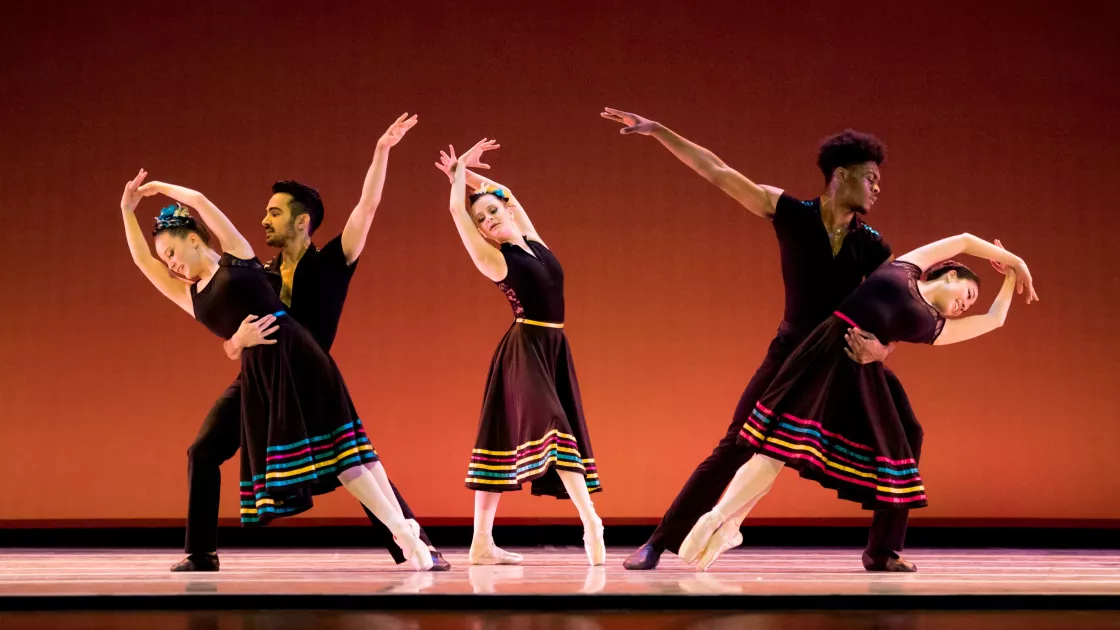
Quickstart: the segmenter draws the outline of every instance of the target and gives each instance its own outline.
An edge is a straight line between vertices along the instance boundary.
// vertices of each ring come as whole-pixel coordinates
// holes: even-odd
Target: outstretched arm
[[[467,164],[466,179],[467,187],[476,190],[486,187],[503,189],[509,197],[507,205],[510,209],[521,233],[529,240],[533,240],[547,246],[533,225],[523,207],[509,188],[501,184],[470,170],[470,168],[483,169],[490,169],[489,165],[480,162],[481,153],[480,153]],[[449,146],[449,153],[441,151],[440,156],[440,162],[436,163],[436,167],[447,174],[449,179],[453,179],[453,166],[457,160],[453,146]]]
[[[1001,247],[967,233],[963,233],[956,236],[946,238],[921,247],[898,257],[899,261],[908,262],[917,266],[924,271],[937,263],[961,254],[967,254],[987,259],[1005,265],[1016,272],[1017,284],[1017,293],[1022,294],[1026,289],[1026,299],[1028,304],[1039,299],[1033,287],[1033,280],[1026,264],[1022,259]]]
[[[220,243],[223,251],[241,259],[250,259],[255,256],[250,244],[240,233],[228,218],[209,200],[200,192],[180,186],[157,181],[147,183],[140,187],[140,193],[145,196],[163,194],[198,211],[200,217]]]
[[[971,316],[946,321],[940,334],[935,340],[933,345],[945,345],[962,342],[990,332],[1002,326],[1006,319],[1009,308],[1013,299],[1017,282],[1016,273],[1013,269],[1008,269],[1001,289],[987,314]]]
[[[449,206],[454,221],[462,241],[477,269],[485,276],[496,282],[505,278],[508,270],[505,260],[501,253],[489,244],[480,234],[466,205],[466,165],[474,154],[496,147],[493,142],[484,139],[478,143],[456,161],[452,168],[452,182]]]
[[[363,251],[375,213],[380,202],[386,176],[389,152],[417,122],[418,118],[414,114],[410,119],[406,112],[396,120],[378,141],[373,159],[365,178],[360,199],[350,215],[341,236],[341,245],[348,265],[354,263]]]
[[[627,125],[619,131],[624,135],[635,134],[653,136],[675,156],[703,177],[718,187],[752,213],[767,219],[772,219],[775,213],[778,200],[784,190],[770,186],[758,185],[728,165],[711,151],[686,139],[658,122],[646,119],[638,115],[607,107],[601,114],[603,118]]]
[[[138,267],[149,281],[165,296],[193,317],[193,306],[188,285],[182,281],[171,276],[166,265],[151,255],[145,235],[135,215],[135,209],[143,195],[139,191],[140,186],[147,173],[142,168],[134,179],[126,183],[121,202],[122,215],[127,241],[134,264]]]

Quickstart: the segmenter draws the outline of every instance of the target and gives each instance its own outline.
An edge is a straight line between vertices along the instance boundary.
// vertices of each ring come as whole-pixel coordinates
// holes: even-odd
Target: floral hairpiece
[[[188,208],[180,204],[176,203],[167,206],[161,209],[159,214],[155,219],[155,224],[153,229],[153,233],[172,228],[187,226],[192,226],[196,224],[195,219],[191,216]]]
[[[483,185],[475,191],[475,193],[471,196],[480,196],[488,194],[491,194],[506,201],[510,199],[508,192],[504,188],[487,185]]]

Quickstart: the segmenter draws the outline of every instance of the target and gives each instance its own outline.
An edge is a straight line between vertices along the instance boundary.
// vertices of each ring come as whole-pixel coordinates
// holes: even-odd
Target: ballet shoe
[[[394,535],[394,539],[402,550],[409,565],[416,571],[426,571],[432,569],[434,563],[432,554],[428,547],[418,536],[419,526],[414,520],[401,519],[393,523],[385,523]]]
[[[414,519],[405,519],[404,521],[408,528],[412,531],[415,536],[419,537],[421,529],[419,523]],[[393,534],[393,541],[404,551],[404,547],[397,535]]]
[[[726,518],[714,508],[700,517],[680,546],[678,554],[684,561],[690,564],[696,564],[712,536]]]
[[[498,547],[491,541],[473,541],[468,554],[470,564],[475,565],[520,565],[523,561],[523,555],[506,551]]]
[[[596,516],[589,526],[585,525],[584,542],[584,548],[591,566],[600,566],[604,564],[606,559],[606,552],[604,536],[604,528],[601,520]]]
[[[654,569],[658,566],[662,552],[658,551],[648,543],[639,548],[625,559],[623,563],[624,568],[628,570],[650,570]]]
[[[220,570],[220,563],[216,552],[210,553],[201,553],[191,554],[171,567],[171,572],[214,572]]]
[[[701,571],[705,571],[725,552],[742,544],[743,540],[739,524],[729,519],[720,525],[705,547],[699,558],[698,567]]]

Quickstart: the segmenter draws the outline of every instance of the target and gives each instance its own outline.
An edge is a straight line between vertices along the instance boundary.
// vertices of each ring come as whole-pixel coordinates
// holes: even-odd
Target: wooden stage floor
[[[220,573],[172,574],[167,569],[183,555],[175,550],[64,550],[0,549],[0,609],[31,611],[68,610],[249,610],[304,609],[433,611],[506,610],[564,611],[653,610],[1120,610],[1120,550],[911,550],[906,555],[921,568],[918,574],[867,573],[860,567],[858,549],[738,549],[727,554],[708,572],[699,572],[668,553],[656,571],[626,571],[620,564],[630,549],[611,549],[605,567],[588,567],[581,548],[518,548],[527,557],[523,566],[469,567],[464,548],[445,551],[453,570],[442,573],[415,573],[394,565],[383,550],[351,549],[325,550],[223,550]]]

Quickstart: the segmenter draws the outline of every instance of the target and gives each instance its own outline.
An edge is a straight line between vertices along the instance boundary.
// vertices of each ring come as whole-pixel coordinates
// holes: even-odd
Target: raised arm
[[[193,305],[190,294],[189,285],[171,275],[166,265],[151,255],[145,234],[141,228],[135,214],[136,207],[143,196],[138,190],[147,174],[142,168],[133,180],[126,183],[121,201],[122,216],[128,245],[134,263],[151,283],[165,296],[193,317]]]
[[[474,190],[485,188],[498,188],[503,189],[509,198],[507,205],[512,212],[515,221],[519,229],[527,240],[533,240],[547,247],[547,245],[536,230],[523,207],[514,195],[511,189],[493,180],[483,176],[469,169],[490,169],[489,165],[480,162],[481,153],[477,153],[467,165],[466,178],[466,186]],[[440,156],[440,161],[436,163],[436,167],[447,174],[449,179],[453,179],[453,166],[457,160],[453,146],[449,146],[449,153],[441,151]]]
[[[389,152],[417,122],[418,118],[414,114],[410,119],[406,112],[396,120],[378,141],[372,161],[365,178],[360,199],[350,215],[341,235],[341,245],[347,264],[353,264],[363,251],[374,216],[380,201],[386,177]]]
[[[250,244],[222,212],[200,192],[179,186],[157,181],[142,185],[138,191],[144,196],[163,194],[198,211],[200,217],[220,243],[223,251],[241,259],[250,259],[255,256]]]
[[[619,131],[624,135],[635,134],[653,136],[675,156],[703,177],[718,187],[752,213],[767,219],[773,218],[782,189],[757,184],[732,168],[711,151],[684,138],[658,122],[646,119],[638,115],[607,107],[601,114],[603,118],[627,125]]]
[[[967,254],[987,259],[1005,265],[1016,272],[1017,292],[1022,295],[1025,289],[1027,304],[1039,299],[1033,287],[1033,279],[1025,262],[1017,256],[999,246],[967,233],[963,233],[956,236],[946,238],[921,247],[898,257],[899,261],[912,263],[924,271],[937,263],[961,254]]]
[[[986,314],[946,320],[939,336],[934,340],[934,345],[945,345],[962,342],[990,332],[1002,326],[1005,322],[1010,305],[1013,299],[1017,280],[1015,270],[1009,268],[1000,291],[989,310]]]
[[[462,241],[477,269],[485,276],[496,282],[505,278],[508,270],[505,260],[501,253],[487,242],[480,233],[466,205],[466,165],[475,154],[495,147],[494,142],[484,139],[469,150],[452,165],[452,182],[449,205],[452,216]]]

